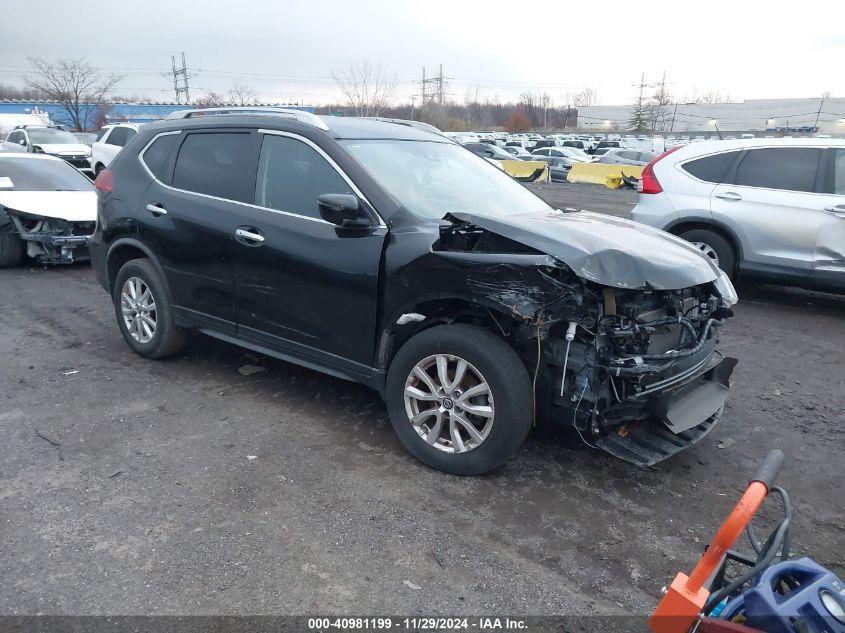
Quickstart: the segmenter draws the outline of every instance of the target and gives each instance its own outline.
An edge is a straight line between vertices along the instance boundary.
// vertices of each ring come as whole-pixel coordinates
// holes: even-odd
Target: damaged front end
[[[26,243],[26,254],[40,264],[68,264],[77,261],[89,260],[88,241],[95,229],[95,221],[71,221],[54,217],[48,217],[6,208],[6,212],[18,235]]]
[[[618,252],[596,249],[573,262],[537,247],[562,237],[546,234],[535,240],[517,226],[510,230],[498,225],[494,231],[485,219],[448,216],[432,253],[466,269],[466,290],[480,302],[496,305],[511,316],[510,323],[496,325],[521,355],[532,376],[536,415],[573,426],[584,442],[637,465],[650,466],[696,443],[717,424],[729,391],[729,380],[737,360],[724,356],[717,350],[719,328],[733,315],[730,307],[737,300],[730,285],[704,262],[699,263],[681,247],[669,242],[662,257],[679,264],[662,276],[655,260],[637,263],[639,272],[652,278],[639,282],[630,267],[637,247]],[[615,286],[612,268],[618,260],[618,266],[627,268]],[[682,284],[681,264],[688,267],[689,286],[673,288]],[[656,247],[656,236],[645,247]]]

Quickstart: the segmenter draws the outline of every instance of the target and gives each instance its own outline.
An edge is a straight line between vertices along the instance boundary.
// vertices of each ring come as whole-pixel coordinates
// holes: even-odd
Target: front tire
[[[147,358],[161,358],[175,353],[182,349],[186,341],[186,333],[175,324],[172,306],[164,281],[149,259],[141,258],[127,261],[120,269],[117,275],[113,292],[113,303],[120,330],[128,345],[138,354]]]
[[[532,388],[526,368],[517,354],[501,338],[480,327],[464,324],[435,326],[411,338],[398,351],[389,368],[386,386],[386,400],[392,425],[404,446],[419,460],[435,469],[458,475],[478,475],[495,469],[516,453],[526,438],[532,423]]]
[[[24,245],[23,241],[15,232],[14,225],[10,224],[0,228],[0,268],[13,267],[19,265],[23,257]]]
[[[680,237],[692,243],[697,247],[708,257],[712,260],[731,278],[733,278],[736,265],[736,253],[729,241],[719,234],[713,231],[705,229],[694,229],[682,233]]]

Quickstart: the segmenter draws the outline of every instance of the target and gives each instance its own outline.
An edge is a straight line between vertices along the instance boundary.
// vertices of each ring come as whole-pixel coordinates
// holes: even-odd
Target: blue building
[[[127,121],[138,123],[146,123],[163,119],[172,112],[191,108],[191,105],[167,103],[111,103],[106,105],[104,109],[105,117],[108,122]],[[36,101],[11,100],[9,101],[0,101],[0,114],[48,114],[52,123],[59,125],[72,126],[65,110],[58,102],[35,100]],[[93,104],[83,105],[83,116],[89,129],[94,129],[97,115],[97,107]],[[294,106],[284,105],[286,107],[314,112],[314,106]]]

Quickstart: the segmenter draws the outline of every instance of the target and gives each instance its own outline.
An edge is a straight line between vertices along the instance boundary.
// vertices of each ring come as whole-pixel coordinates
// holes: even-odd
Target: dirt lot
[[[133,354],[120,337],[109,300],[86,265],[61,268],[0,270],[0,579],[0,613],[144,614],[271,613],[445,614],[490,612],[524,614],[644,613],[653,608],[659,589],[676,571],[690,567],[766,449],[780,446],[790,457],[780,481],[789,488],[797,510],[793,546],[842,574],[845,545],[845,493],[842,486],[845,331],[845,298],[743,283],[736,317],[723,332],[723,349],[740,359],[725,420],[700,445],[651,471],[640,471],[580,444],[578,436],[559,428],[538,428],[514,461],[490,476],[468,479],[439,474],[410,459],[392,433],[381,400],[365,388],[197,336],[183,355],[164,361],[146,361]],[[626,214],[634,193],[543,184],[541,193],[559,204]],[[237,370],[248,363],[267,370],[246,377]]]

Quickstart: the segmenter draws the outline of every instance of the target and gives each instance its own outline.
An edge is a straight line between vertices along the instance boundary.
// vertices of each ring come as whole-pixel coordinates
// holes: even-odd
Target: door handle
[[[738,201],[742,200],[742,196],[740,194],[733,192],[725,192],[723,193],[715,194],[716,198],[733,201]]]
[[[841,214],[845,214],[845,204],[841,204],[839,205],[835,205],[824,207],[825,211],[827,211],[837,215]]]
[[[146,205],[146,209],[151,213],[156,216],[166,215],[167,211],[164,207],[151,203]]]
[[[256,229],[249,227],[251,228],[237,228],[235,231],[235,236],[236,240],[243,244],[251,246],[257,246],[262,244],[265,240],[264,236]]]

